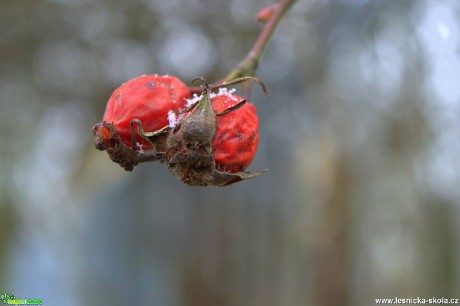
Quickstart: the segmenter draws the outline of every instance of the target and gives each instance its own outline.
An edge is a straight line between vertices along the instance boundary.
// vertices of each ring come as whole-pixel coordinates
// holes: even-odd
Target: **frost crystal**
[[[168,113],[168,126],[172,128],[174,128],[183,118],[185,114],[178,114],[172,110],[171,109]]]
[[[169,110],[168,114],[168,118],[169,126],[170,127],[172,128],[176,126],[178,120],[177,119],[176,113],[174,111],[170,110]]]
[[[138,154],[140,154],[144,153],[143,146],[144,145],[137,142],[136,143],[136,147],[138,148],[137,152],[138,150]]]
[[[233,88],[231,89],[223,88],[219,88],[219,89],[218,93],[211,93],[210,96],[212,98],[223,95],[236,102],[239,100],[232,94],[237,90]]]
[[[239,99],[232,94],[237,90],[234,88],[230,89],[224,88],[219,88],[219,91],[216,93],[212,92],[210,93],[210,97],[211,99],[218,96],[222,96],[223,95],[227,97],[231,100],[235,102],[239,102]],[[203,94],[197,95],[195,92],[192,97],[193,98],[187,99],[185,99],[187,103],[185,108],[189,108],[198,102],[203,98]],[[168,118],[171,123],[170,115],[171,114],[168,114]],[[182,115],[181,118],[183,117]]]
[[[190,99],[186,99],[187,104],[186,105],[187,109],[188,108],[195,104],[202,99],[202,95],[199,95],[199,96],[195,93],[194,93],[192,98]]]

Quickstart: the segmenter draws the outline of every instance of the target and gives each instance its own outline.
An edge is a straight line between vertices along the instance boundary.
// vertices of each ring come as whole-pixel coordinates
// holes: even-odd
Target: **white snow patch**
[[[233,88],[231,89],[223,88],[219,88],[219,91],[216,93],[212,93],[211,92],[210,97],[213,98],[217,96],[225,95],[226,96],[232,100],[236,102],[238,101],[238,98],[237,98],[232,94],[237,90]]]
[[[232,94],[237,90],[234,88],[230,89],[224,88],[219,88],[219,91],[216,93],[212,92],[210,93],[210,97],[211,99],[215,97],[224,95],[230,99],[235,102],[239,102],[239,99]],[[192,97],[193,98],[187,99],[186,98],[187,105],[186,103],[186,108],[189,108],[194,105],[198,102],[203,98],[203,94],[197,95],[195,92]],[[168,115],[168,120],[169,118],[169,113]]]
[[[171,109],[168,113],[168,117],[169,127],[174,128],[183,118],[185,114],[178,114],[172,110]]]
[[[144,145],[138,142],[136,142],[136,148],[138,148],[137,150],[139,154],[140,154],[144,153],[143,146]]]
[[[195,93],[194,93],[191,99],[186,99],[187,104],[186,105],[187,109],[188,108],[192,106],[202,99],[202,95],[198,95]]]

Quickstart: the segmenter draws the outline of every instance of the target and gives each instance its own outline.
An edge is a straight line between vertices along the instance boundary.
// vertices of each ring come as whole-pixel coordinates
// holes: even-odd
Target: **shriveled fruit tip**
[[[93,132],[95,145],[96,149],[101,150],[99,151],[105,150],[112,147],[114,144],[112,140],[113,140],[114,132],[113,126],[104,121],[103,121],[96,123],[93,127]]]

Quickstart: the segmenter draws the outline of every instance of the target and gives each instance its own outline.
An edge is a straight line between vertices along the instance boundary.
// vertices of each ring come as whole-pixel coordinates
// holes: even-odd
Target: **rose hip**
[[[255,156],[259,141],[258,127],[259,123],[255,107],[251,102],[247,102],[239,108],[220,116],[216,116],[216,132],[212,142],[213,153],[217,169],[221,171],[233,172],[237,172],[245,170],[253,160]],[[216,114],[220,113],[244,100],[242,97],[228,93],[215,96],[211,100],[213,109]]]
[[[188,100],[190,93],[188,87],[176,78],[169,76],[143,76],[129,81],[114,91],[107,105],[103,120],[94,125],[93,131],[96,148],[107,152],[111,159],[128,171],[141,162],[158,161],[165,163],[169,170],[186,184],[194,186],[226,186],[244,180],[266,174],[266,171],[252,173],[244,171],[254,159],[259,142],[258,119],[254,105],[224,88],[233,84],[250,81],[258,82],[266,92],[265,87],[259,79],[252,77],[239,78],[220,85],[210,86],[204,78],[200,77],[193,81],[203,81],[203,94]]]
[[[130,123],[134,119],[138,119],[141,123],[143,128],[146,132],[159,130],[168,124],[168,112],[172,110],[176,111],[186,106],[186,99],[190,97],[190,92],[187,86],[178,79],[172,76],[147,75],[143,75],[126,82],[114,91],[109,100],[102,120],[111,123],[112,123],[120,138],[126,146],[132,147]],[[141,137],[136,134],[136,142],[142,145],[143,149],[152,149],[152,145]]]

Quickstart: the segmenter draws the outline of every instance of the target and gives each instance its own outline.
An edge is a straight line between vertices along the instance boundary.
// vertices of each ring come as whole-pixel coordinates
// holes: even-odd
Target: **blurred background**
[[[190,83],[198,74],[215,81],[228,73],[248,51],[261,29],[254,16],[261,8],[273,2],[266,0],[167,0],[95,1],[85,0],[2,0],[0,11],[0,290],[22,298],[42,298],[45,305],[171,305],[175,306],[232,305],[268,306],[281,305],[374,305],[374,298],[443,297],[460,298],[460,48],[460,1],[423,0],[299,0],[280,23],[256,73],[265,82],[272,96],[267,98],[257,86],[251,96],[259,111],[261,140],[257,156],[249,170],[270,169],[270,175],[223,188],[193,188],[183,184],[169,173],[163,165],[154,163],[137,166],[131,174],[109,160],[107,154],[94,149],[91,126],[101,119],[111,91],[127,80],[145,73],[173,74]]]

